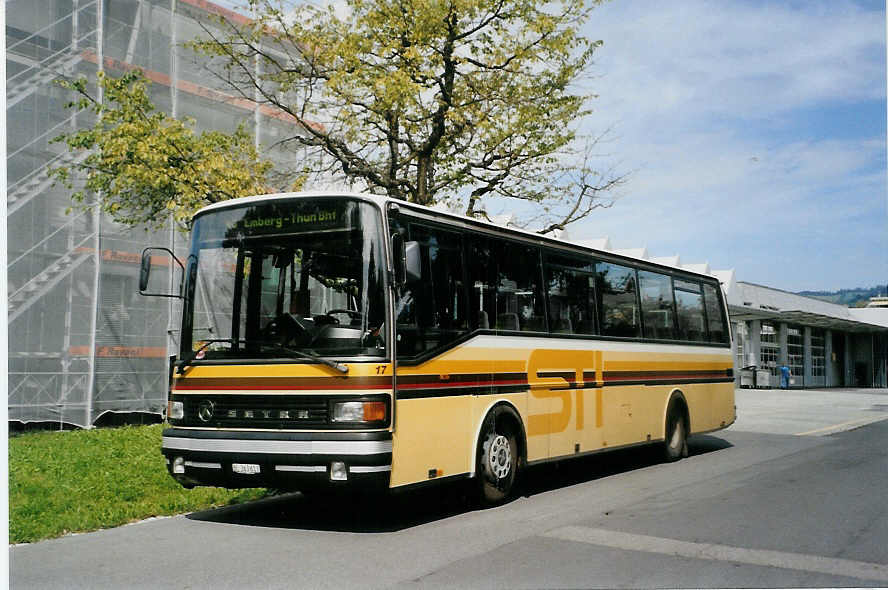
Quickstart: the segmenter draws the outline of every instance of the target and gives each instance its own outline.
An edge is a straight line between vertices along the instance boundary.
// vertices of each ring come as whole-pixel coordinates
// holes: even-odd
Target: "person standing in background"
[[[790,383],[791,373],[790,368],[785,364],[780,366],[781,389],[788,389]]]

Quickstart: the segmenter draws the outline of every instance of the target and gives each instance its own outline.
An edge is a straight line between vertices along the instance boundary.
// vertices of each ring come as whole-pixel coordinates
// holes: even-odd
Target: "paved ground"
[[[888,389],[846,389],[792,390],[769,389],[765,390],[739,389],[735,392],[738,411],[738,418],[731,430],[766,433],[823,436],[888,419]]]
[[[522,496],[503,507],[485,510],[466,509],[461,487],[448,487],[421,494],[399,495],[384,501],[362,498],[341,502],[295,495],[35,544],[10,548],[12,588],[353,588],[778,587],[888,586],[888,421],[846,430],[888,402],[888,391],[791,393],[741,390],[737,397],[741,420],[729,430],[692,439],[690,457],[675,464],[660,464],[649,451],[625,451],[529,470]]]

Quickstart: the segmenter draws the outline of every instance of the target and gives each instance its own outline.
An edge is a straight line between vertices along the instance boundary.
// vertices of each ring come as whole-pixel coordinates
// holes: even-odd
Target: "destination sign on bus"
[[[228,239],[239,239],[273,234],[282,235],[338,229],[350,229],[358,223],[355,218],[357,201],[323,200],[314,201],[280,201],[215,212],[211,215],[203,215],[198,218],[195,228],[200,235],[200,241],[223,238]]]
[[[292,212],[288,215],[282,215],[262,217],[246,217],[225,223],[228,231],[244,230],[251,233],[260,232],[265,229],[272,229],[281,230],[295,226],[316,226],[320,224],[335,225],[339,212],[335,210],[319,209],[313,212]]]

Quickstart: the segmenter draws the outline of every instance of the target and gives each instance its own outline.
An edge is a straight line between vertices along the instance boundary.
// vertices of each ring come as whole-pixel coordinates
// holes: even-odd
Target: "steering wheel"
[[[260,334],[263,340],[279,340],[284,346],[294,339],[303,338],[310,331],[300,318],[291,313],[285,312],[267,324],[261,329]]]
[[[334,309],[326,312],[325,315],[327,316],[334,317],[335,314],[345,314],[349,316],[349,318],[353,320],[358,319],[362,319],[363,315],[361,312],[355,310],[341,309]]]
[[[379,347],[380,345],[384,345],[384,336],[385,324],[383,321],[377,328],[369,327],[364,333],[361,338],[362,346],[372,346]]]

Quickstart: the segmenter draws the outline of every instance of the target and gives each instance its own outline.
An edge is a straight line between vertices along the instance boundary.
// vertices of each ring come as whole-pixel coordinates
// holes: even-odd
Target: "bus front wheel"
[[[510,418],[510,412],[505,409],[498,409],[490,413],[485,420],[479,441],[478,456],[476,469],[480,500],[484,505],[494,505],[502,502],[509,498],[513,490],[520,462],[517,428]]]

